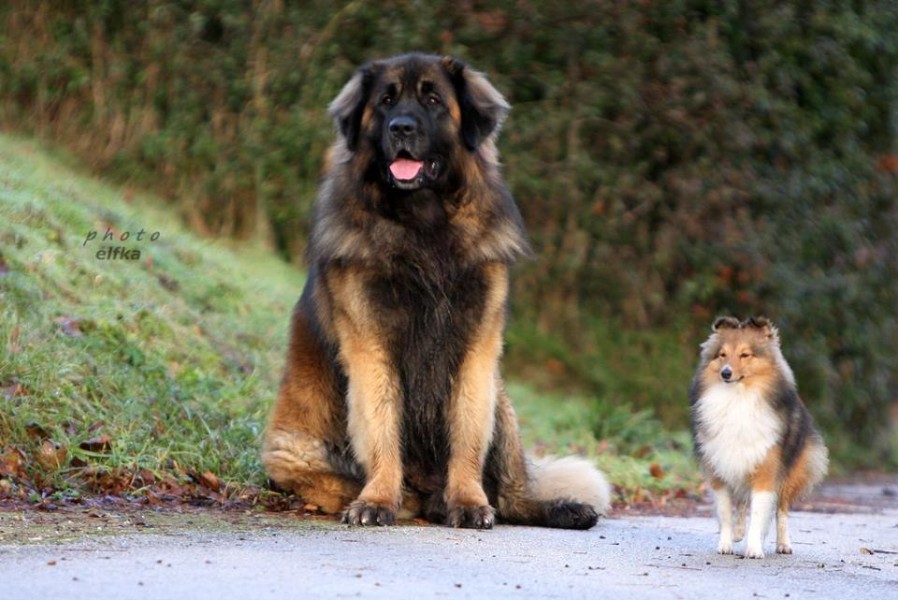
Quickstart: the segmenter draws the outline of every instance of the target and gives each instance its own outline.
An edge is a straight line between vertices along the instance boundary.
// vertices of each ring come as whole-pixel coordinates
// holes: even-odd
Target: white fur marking
[[[777,497],[774,492],[757,492],[752,494],[751,501],[751,513],[746,543],[746,558],[764,558],[763,544],[768,532],[775,508]]]
[[[741,383],[728,384],[718,383],[710,387],[697,402],[697,435],[704,458],[717,476],[735,490],[745,490],[749,477],[778,440],[784,425],[762,395],[747,388]]]
[[[724,486],[713,491],[717,513],[719,526],[719,534],[718,553],[723,554],[732,554],[734,538],[733,533],[733,510],[731,494],[728,488]]]

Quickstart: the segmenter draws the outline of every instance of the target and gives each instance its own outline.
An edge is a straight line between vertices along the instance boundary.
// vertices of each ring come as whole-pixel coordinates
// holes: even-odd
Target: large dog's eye
[[[442,102],[441,98],[435,94],[430,94],[426,99],[426,103],[431,106],[436,106],[441,104]]]
[[[392,95],[390,94],[385,94],[381,99],[381,104],[385,105],[386,106],[392,106],[394,103],[394,99]]]

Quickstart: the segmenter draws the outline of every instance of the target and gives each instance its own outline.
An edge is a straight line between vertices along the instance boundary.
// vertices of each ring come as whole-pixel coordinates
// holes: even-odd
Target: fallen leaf
[[[34,440],[45,439],[49,437],[49,435],[47,431],[44,427],[37,423],[32,421],[27,423],[25,427],[26,432],[30,438]]]
[[[89,439],[78,445],[83,450],[94,452],[108,452],[111,447],[111,438],[108,434],[103,434]]]
[[[81,328],[81,323],[79,320],[62,316],[54,319],[53,322],[63,335],[74,337],[79,337],[83,335]]]
[[[50,471],[54,471],[58,469],[66,463],[68,452],[66,448],[59,444],[48,439],[43,441],[35,458],[38,463],[46,470]]]
[[[16,397],[29,396],[29,391],[25,386],[18,382],[14,382],[7,386],[0,387],[0,394],[7,400],[11,400]]]
[[[0,475],[21,477],[24,476],[24,465],[25,459],[21,451],[11,448],[5,450],[3,454],[0,454]]]
[[[216,492],[218,492],[220,488],[220,483],[218,479],[211,471],[207,471],[198,476],[198,482],[203,485]]]
[[[665,472],[663,468],[657,463],[652,463],[649,468],[650,473],[653,478],[657,479],[661,479],[665,477]]]
[[[640,459],[644,458],[653,452],[653,448],[649,445],[645,445],[636,450],[632,455],[636,458]]]

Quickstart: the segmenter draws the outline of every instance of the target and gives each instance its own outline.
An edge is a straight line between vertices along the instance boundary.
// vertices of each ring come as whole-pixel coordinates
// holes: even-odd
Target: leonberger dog
[[[455,527],[489,529],[496,522],[588,530],[609,509],[610,487],[602,473],[580,458],[534,461],[523,453],[516,417],[500,377],[499,366],[508,297],[510,264],[530,251],[520,214],[501,176],[495,140],[510,105],[485,77],[455,58],[410,54],[361,66],[328,108],[338,130],[317,199],[308,249],[308,280],[293,313],[285,372],[265,435],[262,459],[271,481],[328,513],[339,513],[349,525],[390,525],[401,517],[419,516]]]

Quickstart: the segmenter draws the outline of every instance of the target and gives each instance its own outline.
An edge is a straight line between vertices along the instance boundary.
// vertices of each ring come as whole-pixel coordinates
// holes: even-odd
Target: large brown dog
[[[329,107],[340,132],[319,194],[309,248],[309,279],[294,311],[286,370],[265,436],[262,458],[271,480],[330,513],[343,512],[344,521],[353,525],[392,524],[401,510],[458,527],[490,528],[497,514],[503,522],[580,529],[592,527],[609,506],[609,486],[600,472],[583,460],[571,458],[535,464],[522,451],[515,414],[504,391],[498,368],[506,310],[509,264],[529,250],[519,212],[499,173],[495,139],[509,106],[484,77],[455,59],[413,54],[362,66]]]

